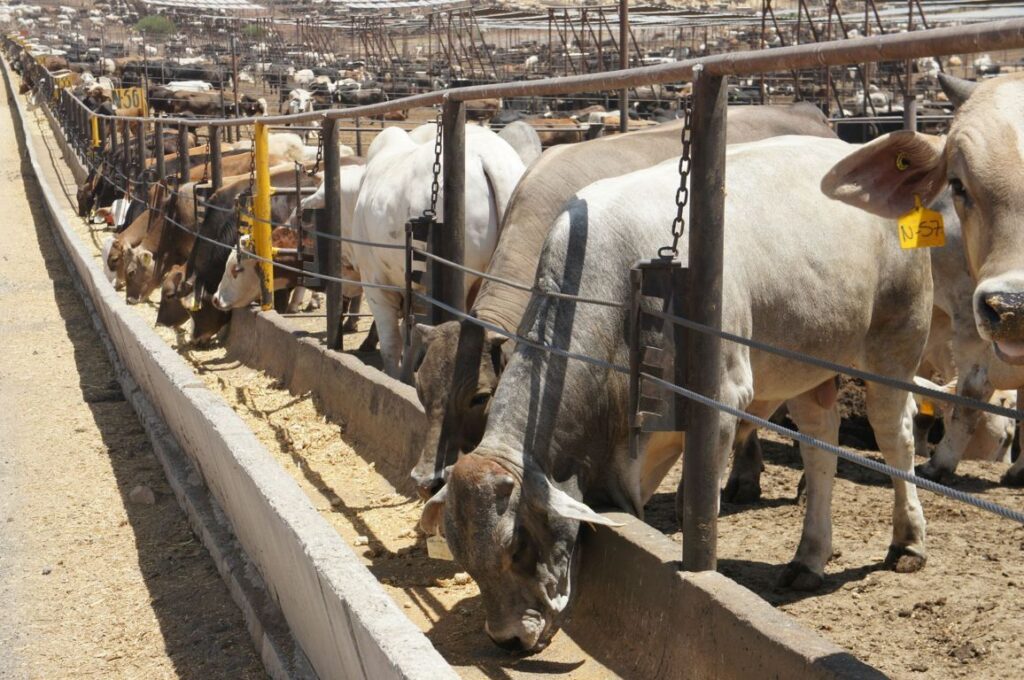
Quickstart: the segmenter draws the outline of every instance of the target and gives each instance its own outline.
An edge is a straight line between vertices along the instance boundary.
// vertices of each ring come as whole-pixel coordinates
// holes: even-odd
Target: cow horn
[[[943,73],[938,73],[938,80],[943,91],[954,105],[955,108],[959,108],[970,96],[977,87],[979,83],[947,75]]]

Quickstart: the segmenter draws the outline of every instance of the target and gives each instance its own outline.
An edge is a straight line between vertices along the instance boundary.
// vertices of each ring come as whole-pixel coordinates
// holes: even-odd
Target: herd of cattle
[[[387,286],[404,287],[404,252],[349,242],[340,245],[345,278],[385,287],[345,286],[345,298],[354,309],[363,295],[373,315],[386,372],[413,377],[430,425],[413,477],[427,502],[420,522],[425,531],[444,534],[455,558],[478,582],[486,609],[486,632],[501,647],[535,652],[551,641],[569,603],[575,542],[581,523],[608,524],[591,506],[613,507],[639,514],[683,449],[683,434],[646,434],[639,458],[628,453],[628,380],[618,373],[542,351],[540,344],[622,365],[629,361],[625,330],[630,268],[665,244],[675,208],[681,121],[672,121],[631,132],[544,148],[535,128],[518,121],[497,132],[474,124],[466,129],[465,265],[495,278],[467,275],[465,309],[503,335],[467,320],[402,328],[402,296]],[[958,109],[948,137],[898,131],[861,146],[840,141],[818,110],[808,105],[729,109],[723,328],[731,333],[891,377],[928,385],[941,374],[950,392],[1012,406],[1024,380],[1024,258],[1020,225],[1021,123],[1015,109],[1024,79],[1011,74],[978,84],[941,75],[943,89]],[[261,295],[256,263],[240,238],[237,204],[250,190],[250,144],[223,144],[223,187],[204,199],[195,191],[208,177],[208,147],[196,144],[183,159],[161,140],[146,139],[151,152],[164,153],[168,176],[187,166],[187,181],[154,183],[131,201],[123,227],[103,248],[108,277],[134,303],[160,290],[158,323],[179,327],[191,319],[193,341],[208,342],[229,320],[229,309],[248,306]],[[342,234],[362,242],[403,245],[405,222],[429,208],[435,129],[432,123],[408,132],[393,126],[377,135],[363,158],[343,149],[340,185]],[[725,341],[723,351],[722,401],[765,418],[784,406],[800,431],[836,444],[840,425],[834,373]],[[831,547],[831,499],[837,459],[803,444],[807,501],[802,537],[781,585],[807,591],[821,586]],[[917,474],[935,479],[952,473],[963,457],[1010,462],[1014,421],[956,405],[945,413],[945,436]],[[926,423],[910,393],[868,382],[865,407],[881,453],[890,465],[913,472],[915,453],[927,454]],[[315,151],[292,133],[271,135],[270,176],[275,187],[308,186],[309,195],[281,191],[272,197],[272,220],[285,225],[323,205],[325,193]],[[752,427],[722,414],[719,458],[723,476],[734,453],[726,499],[749,502],[760,494],[761,457]],[[926,563],[924,515],[914,486],[894,479],[893,536],[885,562],[899,572],[919,571]],[[932,249],[901,250],[895,221],[919,201],[944,214],[946,246]],[[101,165],[78,190],[82,217],[109,209],[125,192]],[[300,305],[302,280],[275,267],[274,287]],[[1005,472],[1003,483],[1024,486],[1023,456]],[[292,246],[298,237],[289,227],[276,227],[274,244]],[[403,357],[403,333],[414,333],[418,350]],[[623,306],[595,305],[550,293],[613,301]],[[532,293],[502,284],[503,279],[532,287]]]

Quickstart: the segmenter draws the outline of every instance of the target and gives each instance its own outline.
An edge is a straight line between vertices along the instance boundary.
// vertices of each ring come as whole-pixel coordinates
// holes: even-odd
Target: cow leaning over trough
[[[211,196],[196,242],[189,256],[186,267],[186,276],[168,303],[181,304],[182,300],[192,297],[196,303],[190,311],[193,324],[191,340],[199,345],[210,340],[228,323],[229,315],[212,304],[212,296],[219,286],[228,256],[238,239],[239,227],[234,208],[239,197],[251,187],[248,175],[235,178],[225,178],[225,185]],[[278,193],[271,196],[271,220],[275,223],[283,223],[295,209],[299,198],[293,193]],[[296,180],[296,171],[293,161],[271,166],[268,172],[271,186],[277,188],[294,188]],[[300,187],[316,187],[320,180],[304,171],[299,173]]]
[[[433,124],[407,133],[399,128],[387,128],[376,137],[368,150],[365,174],[358,191],[351,229],[352,237],[363,241],[404,244],[404,223],[429,208],[432,171],[434,160]],[[491,131],[477,126],[467,126],[465,146],[465,265],[478,271],[487,266],[497,242],[499,224],[512,193],[525,167],[513,148]],[[399,326],[402,303],[401,293],[367,287],[364,292],[377,325],[384,368],[392,376],[398,376],[402,347]],[[353,263],[364,283],[404,286],[404,252],[400,249],[385,249],[352,244]],[[465,290],[472,297],[477,277],[467,276]],[[436,207],[439,221],[443,222],[443,188]]]
[[[217,308],[225,311],[244,307],[259,300],[261,292],[259,262],[254,258],[242,256],[240,260],[236,251],[232,253],[228,257],[220,284],[212,300]],[[355,196],[364,171],[362,158],[353,156],[341,158],[340,184],[342,188],[342,222],[351,224]],[[343,307],[342,312],[358,313],[362,290],[358,283],[342,284]],[[342,279],[359,282],[359,273],[351,265],[351,244],[344,242],[339,245],[341,249]],[[274,275],[275,291],[296,288],[299,273],[276,267]],[[301,210],[317,209],[325,207],[325,188],[322,182],[317,192],[303,199],[300,205]],[[275,258],[275,265],[279,263],[295,269],[302,267],[295,257]],[[343,331],[355,331],[355,318],[351,318]],[[287,220],[288,224],[293,224],[296,216],[294,212]],[[298,311],[290,307],[288,311]]]
[[[651,166],[681,153],[680,133],[683,125],[681,120],[645,130],[549,149],[524,175],[512,197],[501,226],[499,243],[487,270],[489,274],[527,286],[532,283],[544,240],[564,204],[579,190],[595,181]],[[417,390],[429,422],[422,453],[412,474],[422,497],[428,497],[440,488],[443,477],[436,457],[446,417],[448,418],[442,458],[450,464],[460,451],[468,452],[480,441],[491,396],[511,347],[504,336],[487,331],[482,339],[471,337],[482,332],[479,326],[468,322],[449,321],[435,328],[417,326],[426,351],[416,377]],[[822,113],[810,104],[773,107],[737,107],[728,110],[728,141],[745,142],[787,134],[835,137]],[[492,281],[483,281],[472,311],[478,318],[510,332],[516,330],[529,300],[529,293]],[[760,458],[751,462],[757,469],[734,468],[734,474],[744,479],[760,473]],[[455,378],[455,366],[480,367],[475,376]],[[747,485],[730,481],[731,489],[744,489]]]
[[[952,193],[955,210],[960,220],[968,270],[973,284],[972,312],[977,334],[994,354],[981,381],[990,389],[1021,389],[1024,385],[1024,219],[1024,190],[1019,189],[1024,178],[1024,147],[1020,143],[1024,130],[1019,111],[1024,99],[1024,74],[1012,74],[975,84],[940,74],[944,90],[957,108],[949,133],[945,138],[908,131],[891,133],[862,147],[836,165],[821,185],[826,194],[879,216],[894,219],[914,208],[916,196],[926,205],[933,203],[948,185]],[[1003,476],[1003,484],[1024,486],[1024,455]],[[955,467],[955,461],[944,458],[935,461],[928,473]]]
[[[632,459],[628,448],[628,377],[519,343],[495,394],[481,445],[453,465],[446,486],[426,504],[420,524],[431,534],[442,528],[456,561],[478,582],[486,611],[486,631],[500,647],[530,651],[544,648],[558,628],[571,593],[571,564],[581,523],[610,524],[610,520],[590,509],[592,504],[612,505],[638,515],[681,450],[682,436],[677,433],[646,434],[639,457]],[[909,381],[914,376],[928,332],[932,303],[928,253],[901,250],[892,222],[828,199],[818,190],[822,176],[852,148],[839,140],[786,136],[727,148],[722,326],[731,333]],[[638,259],[651,257],[668,241],[678,180],[676,160],[590,185],[564,207],[545,242],[530,303],[518,332],[534,342],[627,366],[626,309],[550,298],[547,291],[626,303],[629,295],[629,270]],[[836,401],[819,399],[820,386],[833,384],[835,373],[723,341],[721,399],[727,405],[766,417],[784,401],[801,432],[834,444],[838,441],[839,416]],[[802,537],[794,559],[781,572],[780,585],[806,591],[820,587],[831,552],[831,499],[837,459],[816,448],[800,445],[809,485]],[[871,382],[867,386],[867,414],[886,462],[910,473],[913,467],[912,419],[916,409],[909,393]],[[925,564],[925,522],[915,488],[896,478],[893,535],[885,563],[899,571],[916,571]],[[736,418],[719,412],[718,461],[723,472],[737,428]],[[789,196],[784,211],[772,198]]]

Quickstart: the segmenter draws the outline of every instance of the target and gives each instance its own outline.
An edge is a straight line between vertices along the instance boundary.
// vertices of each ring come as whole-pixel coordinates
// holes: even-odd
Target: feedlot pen
[[[1024,607],[1020,607],[1024,582],[1024,528],[930,493],[920,496],[929,525],[929,564],[915,574],[895,574],[880,567],[889,538],[891,498],[888,479],[840,462],[833,513],[836,549],[822,591],[810,594],[776,590],[775,581],[799,536],[802,510],[794,500],[799,474],[799,456],[789,442],[762,430],[768,463],[761,502],[749,507],[724,505],[720,524],[719,559],[722,572],[870,664],[894,677],[1016,677],[1024,651]],[[374,442],[354,441],[345,434],[344,424],[328,421],[311,394],[292,396],[277,381],[231,357],[224,348],[194,349],[180,346],[172,330],[157,328],[162,337],[191,363],[200,379],[239,413],[280,464],[294,476],[318,510],[356,551],[392,597],[463,677],[511,678],[556,675],[575,678],[613,677],[628,669],[630,660],[615,658],[615,650],[583,650],[563,631],[543,653],[527,658],[512,657],[494,647],[483,632],[483,612],[476,587],[451,563],[427,559],[423,539],[415,530],[422,504],[399,493],[374,464]],[[106,232],[77,218],[73,207],[74,183],[41,112],[33,120],[35,143],[48,148],[54,180],[68,197],[67,212],[97,258]],[[1015,509],[1024,505],[1024,491],[998,486],[998,465],[965,461],[953,485]],[[677,465],[649,506],[646,521],[678,540],[673,497],[680,471]],[[316,336],[323,330],[322,317],[289,319],[295,328]],[[142,304],[135,308],[146,320],[155,321],[156,305]],[[847,428],[844,444],[866,451]],[[346,350],[356,347],[363,333],[346,336]],[[614,625],[616,612],[608,611],[608,623]]]

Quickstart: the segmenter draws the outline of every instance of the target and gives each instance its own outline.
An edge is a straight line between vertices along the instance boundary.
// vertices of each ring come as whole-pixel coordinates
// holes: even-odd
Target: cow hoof
[[[757,502],[761,496],[761,488],[758,479],[730,478],[722,493],[722,501],[734,504],[751,504]]]
[[[1011,470],[1007,471],[1001,478],[1001,484],[1010,487],[1024,487],[1024,468],[1015,471]]]
[[[888,568],[898,573],[911,573],[919,571],[925,566],[926,560],[926,556],[917,552],[912,549],[905,546],[901,546],[891,545],[885,558],[884,565]]]
[[[794,561],[786,565],[778,581],[779,587],[793,590],[804,591],[814,591],[819,589],[824,583],[824,576],[813,572],[807,565]]]
[[[934,482],[940,482],[947,474],[945,470],[932,466],[931,462],[930,462],[919,465],[915,467],[915,475]]]

